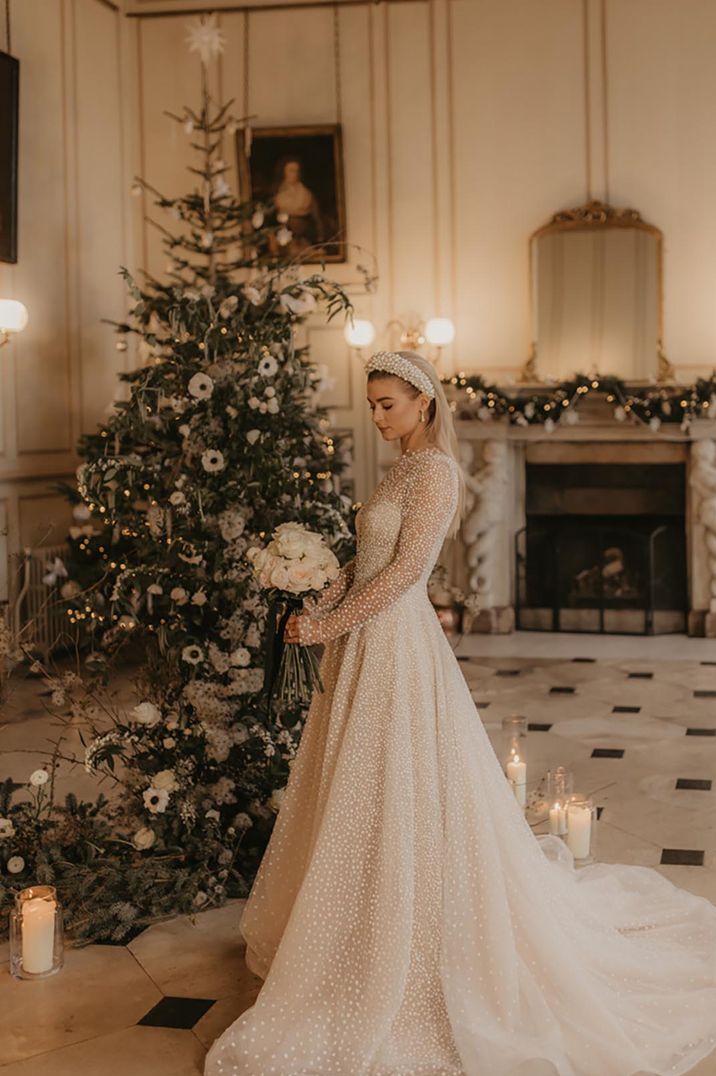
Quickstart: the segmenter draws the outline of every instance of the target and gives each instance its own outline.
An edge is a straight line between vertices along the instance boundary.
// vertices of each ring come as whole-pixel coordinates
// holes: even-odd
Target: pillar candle
[[[25,973],[38,974],[51,970],[54,959],[56,901],[34,898],[23,902],[22,913],[22,962]]]
[[[569,804],[567,810],[567,844],[576,859],[585,859],[590,855],[592,813],[591,808],[577,804]]]
[[[549,815],[549,825],[550,833],[556,835],[563,835],[567,833],[567,815],[566,808],[558,803],[556,803],[550,808]]]
[[[512,785],[516,799],[522,807],[526,806],[526,764],[519,759],[519,756],[516,756],[507,763],[507,775]]]

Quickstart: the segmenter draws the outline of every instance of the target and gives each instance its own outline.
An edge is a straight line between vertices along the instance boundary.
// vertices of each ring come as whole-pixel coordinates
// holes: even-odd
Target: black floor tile
[[[552,727],[552,723],[540,723],[528,722],[528,727],[527,725],[529,731],[549,731]]]
[[[589,657],[575,657],[571,660],[574,662],[589,663],[595,663],[596,659]]]
[[[653,678],[653,672],[628,672],[628,678],[639,679],[649,679]]]
[[[496,669],[496,675],[500,677],[511,677],[518,676],[521,670],[519,669]]]
[[[696,728],[686,728],[686,735],[703,736],[716,736],[716,729]]]
[[[712,779],[702,779],[680,778],[676,782],[676,789],[686,789],[710,791],[712,787]]]
[[[163,998],[143,1017],[138,1021],[139,1025],[180,1029],[192,1029],[195,1025],[214,1004],[215,1000],[168,996]]]
[[[550,689],[550,694],[574,694],[576,690],[574,686],[552,686]]]
[[[704,858],[704,851],[700,850],[678,849],[662,849],[661,864],[703,866]]]
[[[617,705],[612,708],[612,713],[639,713],[642,707],[638,706],[629,706]]]
[[[624,749],[610,748],[594,748],[590,757],[596,758],[600,757],[605,758],[622,758],[624,755]]]
[[[716,690],[706,690],[702,689],[700,690],[694,690],[692,695],[696,698],[716,698]]]

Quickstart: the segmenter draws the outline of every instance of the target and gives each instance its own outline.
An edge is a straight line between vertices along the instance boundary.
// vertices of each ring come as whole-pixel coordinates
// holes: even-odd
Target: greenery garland
[[[561,420],[574,425],[579,421],[578,404],[585,396],[592,392],[606,395],[607,402],[614,405],[614,418],[621,422],[631,419],[649,426],[655,433],[663,423],[679,423],[682,430],[686,432],[695,418],[709,418],[716,421],[716,367],[710,377],[698,379],[693,385],[681,387],[661,385],[646,389],[630,388],[626,382],[615,376],[576,374],[573,378],[536,391],[526,390],[510,393],[493,384],[489,384],[479,375],[468,375],[463,372],[442,379],[443,384],[456,390],[453,401],[456,417],[488,421],[496,417],[508,416],[509,423],[524,426],[540,424],[550,433]]]

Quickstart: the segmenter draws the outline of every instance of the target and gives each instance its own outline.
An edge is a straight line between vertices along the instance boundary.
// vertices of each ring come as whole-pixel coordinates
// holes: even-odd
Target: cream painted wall
[[[443,368],[476,370],[505,379],[515,375],[529,353],[528,236],[557,210],[596,197],[635,207],[665,232],[665,351],[684,378],[706,374],[716,359],[716,241],[716,147],[708,137],[716,83],[711,44],[716,38],[716,4],[711,0],[397,0],[292,5],[256,0],[247,14],[233,0],[125,0],[123,19],[107,0],[13,0],[14,51],[23,61],[20,262],[16,268],[0,267],[0,289],[26,301],[32,317],[30,329],[0,357],[3,409],[0,431],[0,503],[15,541],[34,542],[48,513],[31,509],[26,491],[44,487],[41,476],[71,469],[75,437],[99,418],[114,390],[114,371],[120,363],[110,332],[98,319],[122,311],[125,295],[115,270],[121,262],[162,272],[163,262],[157,233],[141,219],[156,212],[149,202],[124,198],[134,171],[170,195],[186,189],[187,139],[162,113],[197,99],[199,70],[184,41],[190,9],[217,10],[227,45],[213,87],[267,125],[337,121],[336,23],[340,48],[340,118],[343,123],[349,239],[365,251],[350,264],[330,268],[352,291],[358,313],[372,318],[381,331],[378,346],[396,346],[387,322],[445,313],[456,321],[457,341],[443,356]],[[308,328],[315,359],[328,363],[336,382],[328,397],[337,427],[352,429],[357,444],[356,495],[363,499],[388,456],[369,425],[360,363],[343,342],[340,325],[326,327],[318,320]],[[367,250],[377,258],[380,280],[375,295],[363,294],[354,266]],[[243,73],[248,30],[249,74]]]
[[[716,151],[706,138],[716,83],[708,45],[716,34],[716,4],[707,0],[491,0],[391,0],[381,3],[295,6],[238,12],[227,2],[214,4],[227,42],[215,87],[269,125],[337,121],[334,17],[338,20],[349,239],[377,256],[380,281],[376,295],[355,294],[356,308],[379,326],[378,346],[397,346],[387,322],[444,314],[454,319],[458,338],[442,357],[444,370],[479,370],[504,380],[516,375],[528,355],[531,338],[528,277],[528,237],[557,210],[599,197],[635,207],[664,230],[666,255],[665,350],[680,375],[691,378],[710,371],[716,358],[716,321],[709,298],[716,284],[716,210],[710,193],[716,183]],[[162,108],[180,106],[197,86],[198,65],[186,54],[184,0],[127,0],[136,40],[141,86],[141,143],[147,178],[170,193],[181,187],[184,150],[176,130],[161,116]],[[310,331],[317,359],[327,362],[337,379],[332,397],[336,424],[356,433],[358,496],[365,495],[387,455],[367,422],[360,365],[344,345],[339,327]],[[158,238],[145,228],[142,242],[150,268],[161,268]],[[247,102],[243,67],[247,27],[250,64]],[[331,267],[340,279],[355,281],[354,266]]]
[[[110,328],[100,323],[102,317],[122,318],[125,309],[124,290],[116,270],[128,258],[124,168],[122,16],[102,0],[17,0],[10,7],[12,52],[20,61],[19,218],[18,262],[14,265],[0,264],[0,295],[21,299],[29,309],[29,327],[0,352],[0,530],[11,553],[26,545],[52,544],[64,539],[68,518],[67,506],[50,488],[52,482],[75,471],[75,445],[82,430],[92,430],[115,393],[115,370],[123,364]],[[0,572],[0,600],[7,586]]]

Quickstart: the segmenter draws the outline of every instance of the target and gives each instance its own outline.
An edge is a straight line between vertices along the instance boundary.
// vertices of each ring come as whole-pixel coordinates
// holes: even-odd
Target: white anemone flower
[[[165,789],[160,789],[151,787],[143,792],[143,800],[146,808],[152,813],[165,813],[169,800],[169,792]]]
[[[212,394],[214,386],[213,380],[206,373],[195,373],[188,383],[188,392],[197,399],[208,399]]]
[[[223,470],[225,466],[225,460],[222,452],[217,449],[207,449],[202,454],[201,460],[204,470],[209,473],[218,472]]]

